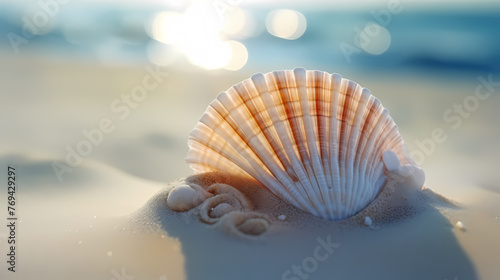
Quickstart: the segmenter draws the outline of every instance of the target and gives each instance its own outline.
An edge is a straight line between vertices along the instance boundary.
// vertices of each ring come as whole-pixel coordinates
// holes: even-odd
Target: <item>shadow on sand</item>
[[[166,207],[164,203],[166,192],[160,192],[147,203],[142,213],[157,221],[170,237],[179,239],[185,260],[185,268],[187,279],[197,280],[252,279],[382,279],[478,279],[474,266],[455,237],[456,231],[447,219],[435,205],[411,218],[378,228],[345,226],[333,221],[324,221],[319,225],[313,222],[315,226],[290,226],[274,223],[270,230],[257,239],[241,239],[216,230],[210,225],[201,223],[195,213],[196,209],[182,213],[173,212]],[[425,195],[434,195],[431,191]]]

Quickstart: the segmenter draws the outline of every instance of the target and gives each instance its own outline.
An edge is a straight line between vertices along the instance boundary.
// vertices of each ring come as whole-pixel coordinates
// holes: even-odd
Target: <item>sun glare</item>
[[[184,13],[170,11],[158,13],[153,19],[148,29],[151,37],[157,41],[164,44],[176,46],[179,51],[185,55],[191,64],[210,70],[221,68],[234,71],[241,69],[247,62],[248,55],[246,47],[242,43],[235,41],[229,41],[222,38],[221,33],[228,35],[245,34],[249,34],[251,26],[245,12],[240,9],[236,8],[222,15],[218,14],[214,6],[207,3],[195,3],[187,8]],[[162,49],[156,46],[153,51],[157,53],[153,56],[158,57],[157,51]],[[156,59],[151,59],[153,63],[159,61]],[[171,60],[170,56],[167,60]]]
[[[177,27],[182,25],[183,19],[182,14],[177,12],[162,12],[156,15],[153,20],[151,34],[154,39],[160,42],[167,44],[174,44],[181,40],[182,35],[181,30]]]

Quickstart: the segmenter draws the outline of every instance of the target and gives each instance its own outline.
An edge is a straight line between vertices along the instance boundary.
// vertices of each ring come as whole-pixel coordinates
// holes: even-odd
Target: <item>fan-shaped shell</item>
[[[257,74],[223,92],[211,103],[190,135],[188,140],[189,150],[187,161],[196,172],[205,172],[219,170],[250,175],[267,187],[272,193],[299,208],[318,216],[330,219],[341,219],[352,216],[367,206],[379,193],[385,181],[383,158],[384,151],[393,150],[403,164],[415,164],[407,152],[398,128],[378,99],[371,95],[369,90],[336,74],[330,74],[320,71],[307,71],[301,67],[291,70]]]

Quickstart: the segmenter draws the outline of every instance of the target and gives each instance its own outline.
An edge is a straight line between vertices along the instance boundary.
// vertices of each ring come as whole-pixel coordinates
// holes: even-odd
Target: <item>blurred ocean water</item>
[[[481,8],[471,3],[459,9],[442,8],[412,8],[405,6],[407,2],[401,2],[391,10],[386,4],[376,7],[353,9],[331,5],[303,5],[292,8],[304,15],[307,22],[305,33],[297,40],[288,40],[276,37],[266,31],[266,16],[277,6],[249,5],[241,7],[252,21],[252,32],[249,36],[223,35],[227,39],[239,40],[247,49],[248,59],[244,67],[257,70],[301,66],[329,69],[342,66],[351,69],[390,71],[412,70],[419,71],[492,73],[500,71],[500,5],[492,5]],[[25,2],[21,5],[4,5],[0,10],[0,54],[10,56],[29,54],[61,59],[92,60],[114,64],[147,63],[151,58],[148,52],[159,45],[163,56],[170,57],[168,67],[194,69],[173,47],[157,42],[148,33],[148,26],[157,13],[163,11],[184,12],[187,7],[181,4],[177,6],[98,4],[94,2],[81,2],[44,6],[36,2]],[[380,54],[373,54],[363,49],[363,43],[379,40],[380,28],[387,30],[388,37],[378,44],[387,44],[387,49]],[[227,5],[223,12],[216,6],[206,11],[220,17],[223,22],[226,11],[234,8]],[[200,21],[200,29],[205,22]]]

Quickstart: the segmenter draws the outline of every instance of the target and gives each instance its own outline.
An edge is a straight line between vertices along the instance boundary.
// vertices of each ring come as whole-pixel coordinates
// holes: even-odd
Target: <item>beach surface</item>
[[[254,71],[225,72],[177,71],[152,65],[106,66],[84,62],[75,63],[24,56],[20,58],[1,57],[0,74],[1,94],[0,183],[6,187],[8,166],[16,170],[15,274],[7,269],[11,265],[3,260],[0,270],[1,279],[312,279],[496,279],[500,273],[500,174],[497,169],[500,164],[500,132],[497,122],[500,117],[500,85],[483,81],[498,80],[497,76],[468,75],[436,78],[432,75],[400,73],[362,73],[334,68],[321,70],[337,72],[369,89],[391,113],[412,153],[426,173],[426,187],[452,201],[456,207],[433,206],[414,216],[381,226],[344,226],[311,216],[299,223],[288,223],[276,217],[267,232],[257,238],[242,238],[228,234],[200,221],[195,214],[172,212],[161,202],[167,183],[190,176],[192,172],[184,161],[187,151],[187,137],[210,102],[218,93],[251,76]],[[127,96],[149,76],[157,85],[146,93],[141,101],[127,101]],[[3,225],[0,230],[0,252],[8,262],[10,229]],[[0,219],[7,224],[7,187],[0,194]]]

